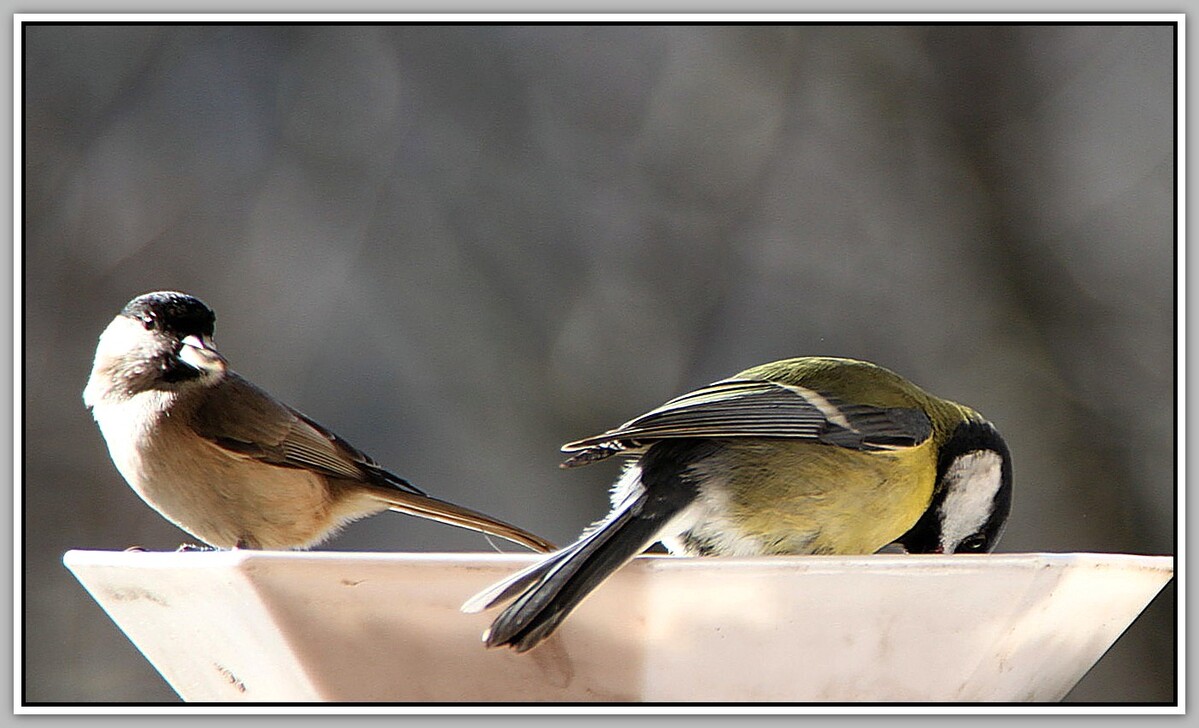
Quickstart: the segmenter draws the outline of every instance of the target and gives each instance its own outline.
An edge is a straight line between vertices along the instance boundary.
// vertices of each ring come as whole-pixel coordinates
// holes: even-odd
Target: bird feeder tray
[[[1173,577],[1173,557],[1112,554],[890,555],[686,558],[650,555],[635,558],[590,595],[551,638],[527,653],[485,648],[479,637],[497,613],[465,614],[458,609],[468,597],[537,559],[533,554],[285,552],[240,551],[175,553],[70,551],[63,562],[183,700],[211,702],[383,701],[396,703],[685,702],[883,702],[1060,701]]]

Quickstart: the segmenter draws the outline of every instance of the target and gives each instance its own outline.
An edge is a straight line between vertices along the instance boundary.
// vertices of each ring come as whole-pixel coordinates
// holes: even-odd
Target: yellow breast
[[[700,498],[724,500],[728,523],[738,531],[740,538],[758,541],[762,553],[871,554],[905,533],[922,515],[931,499],[935,478],[935,459],[931,440],[913,448],[865,452],[821,444],[781,439],[728,439],[727,457],[719,458],[720,465],[706,465],[705,490],[717,490]]]

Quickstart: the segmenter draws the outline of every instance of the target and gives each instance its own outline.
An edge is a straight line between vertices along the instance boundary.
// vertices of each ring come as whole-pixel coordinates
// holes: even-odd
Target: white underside
[[[661,542],[672,555],[694,555],[682,537],[690,532],[691,536],[711,548],[715,553],[731,556],[751,556],[763,553],[764,547],[760,540],[739,534],[740,529],[727,515],[731,510],[726,489],[706,481],[697,499],[669,520],[660,530],[656,540]],[[618,513],[629,499],[638,497],[644,490],[641,480],[641,467],[635,462],[629,465],[611,489],[612,513],[609,518]]]

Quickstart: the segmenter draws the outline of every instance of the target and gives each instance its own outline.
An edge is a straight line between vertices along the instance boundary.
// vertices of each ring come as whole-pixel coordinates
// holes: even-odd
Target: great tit
[[[130,301],[101,334],[84,400],[96,419],[117,468],[141,499],[180,528],[215,548],[301,549],[316,545],[350,521],[388,509],[498,536],[540,552],[552,551],[554,545],[529,532],[480,513],[434,498],[387,470],[341,438],[233,372],[213,345],[215,314],[197,298],[177,291],[147,293]]]
[[[472,597],[462,611],[477,612],[513,599],[484,634],[485,645],[529,650],[550,635],[579,603],[619,567],[657,541],[675,555],[869,554],[893,544],[910,553],[990,552],[997,542],[1010,510],[1012,479],[1009,450],[994,426],[972,409],[931,395],[889,370],[867,362],[841,358],[801,357],[761,365],[677,398],[614,429],[564,445],[567,468],[620,455],[633,458],[611,490],[612,511],[572,544]]]

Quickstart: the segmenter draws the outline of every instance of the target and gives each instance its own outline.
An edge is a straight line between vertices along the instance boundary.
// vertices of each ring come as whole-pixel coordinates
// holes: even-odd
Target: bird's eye
[[[146,330],[154,330],[156,327],[156,321],[154,317],[147,315],[141,318],[143,325]]]
[[[974,534],[962,540],[957,549],[958,552],[979,552],[984,550],[987,542],[985,537],[981,534]]]

